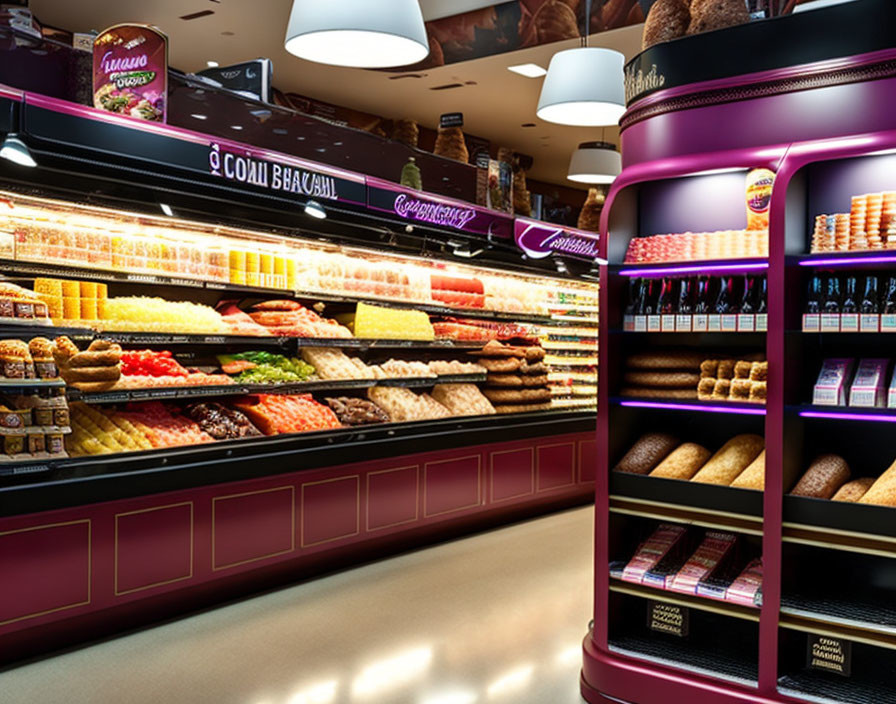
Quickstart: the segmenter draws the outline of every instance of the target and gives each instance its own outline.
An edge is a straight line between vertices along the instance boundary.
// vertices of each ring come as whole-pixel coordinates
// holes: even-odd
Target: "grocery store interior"
[[[887,0],[193,0],[0,0],[0,703],[424,704],[863,704],[896,701],[896,445],[896,367],[896,191],[896,3]]]

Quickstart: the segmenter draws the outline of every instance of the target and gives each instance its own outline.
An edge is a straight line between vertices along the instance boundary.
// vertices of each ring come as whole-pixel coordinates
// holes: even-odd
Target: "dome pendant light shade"
[[[293,0],[285,41],[285,49],[300,58],[330,65],[364,68],[382,68],[409,65],[424,60],[429,53],[429,44],[418,0]]]
[[[579,145],[578,149],[572,155],[569,166],[568,179],[572,181],[589,184],[611,184],[622,171],[622,162],[621,155],[612,144],[604,142],[587,142]]]
[[[605,126],[617,124],[625,110],[624,78],[623,74],[624,56],[617,51],[593,47],[582,47],[558,52],[552,58],[542,88],[537,110],[537,115],[540,119],[557,124],[580,126]]]
[[[38,165],[27,146],[16,133],[9,133],[0,145],[0,158],[7,160],[19,165],[32,168]]]

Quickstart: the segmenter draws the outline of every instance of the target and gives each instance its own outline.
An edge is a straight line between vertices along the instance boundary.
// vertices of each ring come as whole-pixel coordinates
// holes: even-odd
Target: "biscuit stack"
[[[697,398],[697,388],[700,378],[700,365],[703,358],[698,352],[674,351],[633,354],[627,358],[624,379],[624,386],[621,391],[621,396],[642,398],[687,400]]]
[[[702,362],[700,368],[700,378],[697,390],[698,400],[714,400],[744,402],[765,404],[767,396],[768,361],[721,359],[709,359]]]
[[[479,364],[487,369],[487,385],[483,392],[499,414],[518,413],[551,409],[551,393],[548,387],[547,367],[544,362],[545,350],[539,346],[511,346],[492,340],[482,350],[472,353],[479,358]]]

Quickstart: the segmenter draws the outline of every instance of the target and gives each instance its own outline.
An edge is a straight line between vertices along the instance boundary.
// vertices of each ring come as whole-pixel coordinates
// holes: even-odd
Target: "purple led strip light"
[[[799,266],[834,266],[860,264],[889,263],[896,262],[896,255],[877,255],[872,256],[837,258],[815,258],[803,260],[799,262]]]
[[[715,272],[756,270],[766,270],[769,266],[768,262],[749,262],[751,263],[727,264],[688,265],[643,269],[626,269],[618,271],[620,275],[632,277],[641,277],[658,276],[689,273],[702,273],[711,274]]]
[[[802,417],[838,420],[864,421],[885,422],[896,422],[896,415],[864,414],[855,413],[835,412],[801,411],[799,415]]]
[[[765,416],[767,411],[764,407],[758,408],[729,407],[722,405],[706,405],[686,404],[644,401],[621,401],[619,405],[629,407],[672,410],[683,410],[692,411]]]

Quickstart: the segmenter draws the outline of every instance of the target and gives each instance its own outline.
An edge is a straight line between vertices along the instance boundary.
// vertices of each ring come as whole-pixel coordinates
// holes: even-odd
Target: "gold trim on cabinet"
[[[301,513],[302,517],[301,544],[301,548],[311,547],[337,541],[356,536],[360,534],[360,474],[353,474],[319,481],[303,483],[301,486]],[[354,479],[356,484],[356,529],[354,532],[312,543],[305,543],[304,528],[305,504],[305,486],[313,486],[347,480],[348,479]]]
[[[813,619],[788,615],[782,615],[779,619],[779,627],[818,635],[841,639],[887,649],[896,650],[896,636],[889,636],[882,634],[871,635],[871,632],[852,627],[827,623],[822,625]]]
[[[257,561],[287,554],[295,550],[295,487],[290,485],[267,489],[213,497],[212,502],[212,515],[211,536],[212,542],[211,561],[212,571],[216,572]],[[290,537],[291,547],[287,549],[221,566],[216,566],[216,516],[215,505],[217,501],[273,492],[288,490],[292,493],[291,510],[291,526]]]
[[[424,463],[424,489],[423,493],[424,505],[424,518],[429,518],[479,507],[483,505],[482,488],[482,454],[477,454]],[[437,512],[432,514],[428,513],[426,497],[427,493],[427,473],[430,466],[435,465],[461,461],[468,459],[477,459],[477,502],[467,506],[459,507]]]
[[[382,470],[368,472],[366,476],[365,526],[365,531],[369,533],[419,521],[419,515],[420,465],[416,464]],[[415,469],[415,514],[414,518],[401,521],[373,528],[370,527],[369,517],[370,495],[370,477],[374,475],[385,474],[408,470]]]
[[[574,441],[566,443],[556,443],[544,445],[537,445],[535,449],[536,478],[535,493],[543,493],[565,489],[576,484],[576,469],[575,465],[576,455],[576,444]],[[573,465],[571,473],[572,479],[568,484],[564,484],[541,490],[538,488],[540,473],[540,455],[538,450],[555,447],[565,447],[569,446],[573,448]]]
[[[113,566],[114,596],[121,596],[190,579],[194,576],[195,513],[193,500],[168,505],[158,506],[114,514],[114,541]],[[118,564],[118,544],[119,538],[118,525],[120,517],[174,508],[183,506],[190,506],[190,570],[188,575],[175,578],[127,590],[119,591],[118,586],[119,581]]]
[[[611,495],[609,512],[658,520],[669,520],[725,530],[733,530],[741,533],[759,536],[763,535],[762,518],[711,510],[664,503]],[[728,519],[727,523],[719,519]]]
[[[619,593],[655,601],[659,601],[749,621],[760,622],[760,609],[747,607],[742,605],[715,601],[709,599],[652,588],[625,582],[611,578],[609,588],[611,592]]]
[[[489,453],[489,494],[492,504],[495,504],[519,498],[525,496],[535,496],[537,487],[536,484],[535,461],[535,448],[531,447],[519,448],[512,450],[499,451]],[[530,491],[521,493],[499,499],[495,499],[494,494],[494,457],[499,455],[523,452],[528,450],[530,457],[530,483],[531,487]]]

